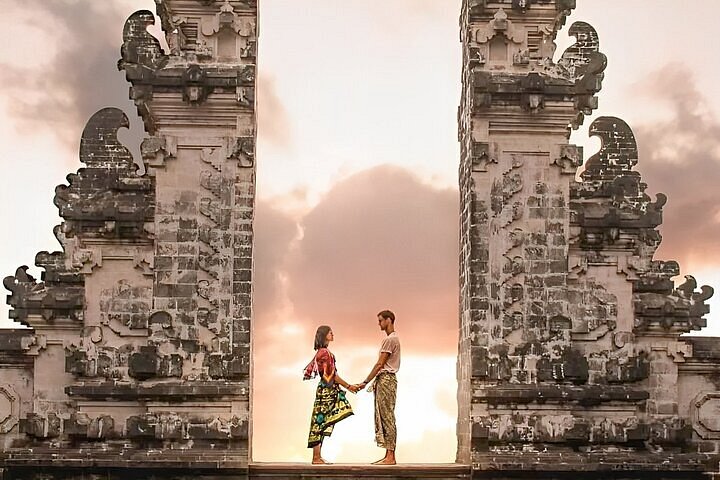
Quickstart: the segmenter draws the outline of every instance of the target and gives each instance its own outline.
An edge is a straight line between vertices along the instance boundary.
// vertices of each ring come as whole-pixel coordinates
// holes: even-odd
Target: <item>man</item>
[[[387,334],[381,345],[378,360],[364,382],[354,386],[358,389],[363,389],[375,378],[372,388],[375,400],[375,427],[376,441],[379,447],[386,449],[386,453],[384,458],[375,462],[376,465],[396,465],[395,451],[397,434],[395,416],[395,409],[397,390],[397,382],[396,375],[400,366],[400,343],[399,338],[394,328],[395,314],[387,309],[377,314],[379,328]]]

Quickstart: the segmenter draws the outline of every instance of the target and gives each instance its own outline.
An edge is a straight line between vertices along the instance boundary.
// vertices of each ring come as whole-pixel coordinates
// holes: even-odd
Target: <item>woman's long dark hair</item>
[[[317,329],[314,341],[314,350],[318,350],[322,348],[327,347],[327,336],[331,329],[329,326],[323,325]]]

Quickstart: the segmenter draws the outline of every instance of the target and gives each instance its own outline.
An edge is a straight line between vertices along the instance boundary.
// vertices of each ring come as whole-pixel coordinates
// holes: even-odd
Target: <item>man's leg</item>
[[[386,449],[386,454],[384,458],[374,463],[381,465],[390,465],[396,463],[395,455],[396,441],[397,436],[395,416],[395,411],[397,388],[397,381],[394,375],[385,374],[376,380],[375,389],[376,427],[376,440],[379,446]]]

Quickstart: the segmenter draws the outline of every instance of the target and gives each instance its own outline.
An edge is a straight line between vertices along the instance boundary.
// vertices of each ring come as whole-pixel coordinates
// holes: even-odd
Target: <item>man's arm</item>
[[[369,382],[373,380],[378,373],[385,365],[391,353],[385,352],[381,352],[377,361],[370,373],[363,382],[359,385],[361,389],[365,387]]]

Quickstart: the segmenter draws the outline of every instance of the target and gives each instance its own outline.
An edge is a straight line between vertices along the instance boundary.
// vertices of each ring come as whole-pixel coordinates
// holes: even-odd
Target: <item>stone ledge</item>
[[[20,328],[16,329],[0,329],[0,352],[26,352],[35,339],[33,339],[35,332],[33,329],[25,329]]]
[[[102,477],[106,480],[154,479],[191,480],[197,479],[208,480],[273,479],[277,480],[300,479],[401,479],[470,479],[473,474],[469,465],[453,464],[403,464],[392,466],[379,466],[364,464],[346,464],[320,465],[281,463],[254,463],[243,467],[215,468],[200,464],[174,465],[169,468],[155,468],[149,465],[128,467],[120,466],[103,467],[99,465],[87,467],[77,464],[60,467],[54,467],[46,465],[17,467],[8,465],[3,462],[4,472],[3,480],[36,480],[45,479],[58,480]]]
[[[101,478],[105,480],[146,480],[150,479],[185,480],[240,480],[248,478],[248,467],[221,470],[192,465],[183,468],[179,465],[168,468],[139,467],[135,468],[118,467],[106,468],[83,468],[77,466],[56,468],[40,467],[9,467],[0,462],[0,479],[5,480],[64,480],[97,479]]]
[[[473,469],[479,471],[502,471],[502,475],[510,476],[513,472],[533,472],[532,478],[538,478],[535,474],[542,472],[558,473],[567,472],[569,478],[577,479],[580,474],[584,480],[589,472],[593,472],[606,478],[608,473],[623,472],[624,478],[681,478],[686,479],[705,478],[706,472],[717,471],[719,455],[676,453],[659,453],[619,451],[604,453],[592,453],[574,452],[552,453],[517,452],[477,454],[473,456]],[[654,472],[654,476],[640,476]],[[673,477],[667,474],[678,474]]]
[[[124,67],[127,79],[135,85],[151,85],[155,87],[184,87],[190,83],[186,76],[189,68],[196,67],[203,76],[202,85],[206,87],[225,87],[229,88],[241,86],[253,87],[256,68],[254,64],[244,64],[230,67],[226,66],[210,66],[191,64],[184,65],[180,64],[157,70],[152,70],[142,66],[130,65]]]
[[[367,479],[418,479],[423,478],[446,479],[470,479],[471,469],[469,465],[455,464],[402,464],[391,466],[381,466],[365,464],[339,464],[325,465],[262,463],[254,463],[249,466],[250,478],[279,479],[309,478],[346,479],[362,478]]]
[[[702,360],[707,361],[720,362],[720,337],[682,337],[681,340],[690,343],[693,348],[693,354],[690,360],[693,361]]]
[[[530,403],[534,402],[543,403],[576,402],[582,405],[595,405],[607,402],[628,402],[633,403],[647,400],[649,396],[648,391],[642,391],[623,386],[599,385],[578,386],[556,385],[504,385],[483,387],[473,390],[473,403],[507,404],[512,403]]]
[[[196,399],[226,397],[236,397],[249,398],[248,384],[243,382],[229,382],[225,383],[215,382],[180,383],[164,383],[149,385],[116,384],[111,382],[96,384],[75,384],[65,388],[66,394],[72,397],[79,397],[97,399],[107,398],[116,399],[136,399],[141,398],[150,399],[171,397],[175,400],[191,398]]]
[[[247,471],[247,448],[239,448],[220,450],[201,449],[185,450],[126,450],[91,448],[62,448],[33,447],[25,450],[6,451],[0,455],[0,468],[11,468],[18,471],[25,469],[37,472],[44,470],[51,471],[58,475],[76,468],[86,475],[97,469],[110,470],[134,470],[151,469],[156,472],[175,469],[190,470],[210,470],[226,472],[238,472]]]

